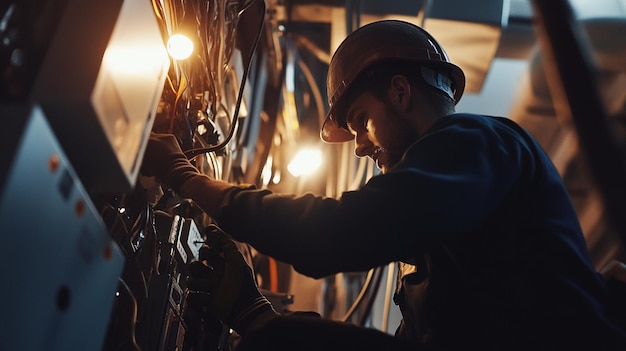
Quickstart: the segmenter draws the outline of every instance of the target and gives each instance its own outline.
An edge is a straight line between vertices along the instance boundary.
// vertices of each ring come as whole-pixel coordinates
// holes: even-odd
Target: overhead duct
[[[518,89],[518,98],[512,105],[510,117],[522,124],[533,133],[552,157],[558,156],[558,149],[562,147],[562,142],[559,136],[566,132],[572,130],[571,120],[558,115],[557,111],[561,110],[560,106],[555,106],[546,79],[541,52],[536,49],[529,60],[529,71],[523,78]],[[598,88],[604,100],[605,106],[609,115],[616,116],[624,113],[624,102],[626,98],[623,95],[626,73],[626,42],[621,34],[626,28],[626,19],[620,18],[581,19],[581,26],[588,38],[592,52],[592,56],[598,70]],[[555,160],[561,172],[570,158]]]
[[[451,60],[462,68],[466,75],[466,84],[465,91],[471,93],[480,93],[491,64],[497,53],[501,40],[502,30],[507,26],[509,15],[509,0],[484,0],[479,3],[460,0],[432,0],[412,2],[412,7],[400,6],[404,2],[392,1],[386,1],[384,9],[374,1],[362,1],[360,5],[360,18],[359,27],[375,21],[387,19],[398,19],[408,21],[424,28],[437,39],[439,43],[443,46]],[[336,49],[348,33],[347,19],[351,18],[344,7],[334,8],[330,11],[331,27],[331,54]]]
[[[464,70],[467,79],[465,91],[476,94],[480,92],[494,58],[501,54],[508,58],[525,59],[534,40],[532,29],[530,4],[527,0],[487,0],[476,2],[461,0],[423,0],[419,1],[387,0],[382,3],[376,0],[316,1],[292,1],[290,9],[290,23],[307,24],[326,24],[330,27],[329,56],[333,53],[349,32],[368,23],[380,20],[395,19],[408,21],[424,28],[432,34],[444,48],[452,61],[457,64]],[[320,43],[317,47],[326,50],[326,43]],[[514,49],[507,44],[510,38],[515,45]],[[302,30],[307,25],[297,27]]]
[[[563,107],[555,104],[550,93],[541,52],[536,47],[530,59],[527,73],[523,78],[518,88],[518,99],[514,101],[509,116],[532,133],[542,145],[560,172],[573,201],[594,262],[599,267],[603,266],[620,246],[618,237],[607,227],[601,196],[587,169],[586,162],[582,159],[575,128],[570,117],[562,115]],[[597,70],[598,89],[614,133],[622,145],[626,144],[626,41],[622,34],[626,28],[626,18],[611,18],[605,16],[601,18],[582,18],[580,24],[589,41],[592,57]]]

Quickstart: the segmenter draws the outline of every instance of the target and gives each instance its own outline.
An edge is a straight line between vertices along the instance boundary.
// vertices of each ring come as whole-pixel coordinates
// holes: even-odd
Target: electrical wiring
[[[304,60],[298,60],[298,66],[304,75],[313,95],[318,114],[320,125],[321,126],[325,118],[325,109],[321,92],[319,86],[316,82],[312,72],[309,67]]]
[[[141,241],[144,239],[139,237],[148,224],[148,219],[150,215],[151,209],[150,211],[150,206],[146,201],[143,212],[142,210],[133,223],[129,232],[129,239],[131,246],[135,251],[135,254],[141,247]]]
[[[126,257],[131,257],[133,251],[132,246],[127,239],[129,235],[130,231],[120,213],[118,208],[107,202],[100,211],[100,217],[104,221],[108,231],[115,240],[120,245],[123,252]],[[120,235],[119,232],[121,228],[122,233]],[[108,222],[112,219],[111,223]]]
[[[224,148],[225,157],[223,159],[222,174],[222,178],[220,179],[230,179],[232,166],[233,162],[232,155],[231,151],[227,148]]]
[[[237,26],[240,16],[241,16],[238,11],[238,8],[235,3],[231,2],[226,2],[231,4],[229,10],[224,12],[224,21],[227,25],[223,27],[226,29],[224,35],[225,40],[221,41],[226,44],[223,53],[224,53],[223,58],[225,62],[229,62],[235,48],[235,45],[230,45],[235,43],[236,39],[237,30]]]
[[[136,342],[134,325],[136,326],[139,300],[138,295],[143,299],[149,299],[148,281],[144,269],[139,261],[139,253],[143,248],[143,242],[139,245],[134,245],[135,238],[137,233],[147,228],[150,220],[150,205],[141,199],[144,203],[145,209],[139,212],[134,219],[128,209],[133,207],[131,203],[132,199],[124,194],[113,203],[106,203],[99,213],[107,225],[108,230],[121,248],[126,258],[126,262],[122,276],[118,277],[120,285],[126,293],[131,308],[125,307],[116,313],[117,322],[124,324],[124,331],[120,331],[123,336],[124,342],[131,343],[135,349],[140,350]],[[147,252],[153,256],[154,251],[151,247]],[[126,222],[131,220],[130,228]],[[121,294],[119,298],[124,298]]]
[[[210,24],[215,22],[211,20],[218,15],[213,13],[216,11],[217,6],[211,6],[209,0],[206,3],[206,8],[196,11],[197,14],[202,13],[207,14],[202,18],[197,18],[197,22],[199,27],[199,33],[198,37],[203,39],[199,43],[202,49],[201,51],[203,54],[198,56],[204,68],[203,72],[206,83],[206,90],[209,96],[207,99],[208,103],[207,103],[212,109],[218,99],[219,93],[218,95],[216,88],[220,83],[214,75],[216,69],[210,60],[207,60],[207,56],[211,57],[211,51],[213,47],[213,41],[217,34],[213,32],[212,27]],[[214,110],[211,115],[215,115]]]
[[[343,321],[347,321],[350,319],[362,300],[370,285],[374,273],[374,269],[370,269],[368,272],[365,280],[360,291],[355,300],[344,316],[340,319]]]
[[[316,104],[319,117],[320,126],[325,117],[324,108],[322,97],[319,87],[314,78],[307,64],[302,60],[298,60],[298,65],[305,77],[314,97],[314,100]],[[358,161],[358,167],[352,180],[349,184],[348,190],[357,189],[364,181],[372,177],[374,165],[370,158],[360,158]],[[304,45],[307,49],[311,50],[310,45]]]
[[[251,66],[252,60],[258,46],[262,34],[262,30],[265,20],[264,14],[259,23],[259,29],[251,50],[248,63],[243,72],[242,78],[240,85],[234,112],[231,121],[231,127],[228,134],[220,144],[211,147],[203,148],[195,148],[185,151],[185,155],[189,158],[193,158],[202,153],[211,152],[224,148],[231,140],[238,126],[238,117],[241,104],[243,97],[244,89]],[[265,5],[264,1],[256,0],[261,2],[263,9],[262,13],[265,14]]]
[[[138,254],[141,248],[133,244],[136,236],[147,227],[150,215],[150,207],[147,203],[145,211],[143,211],[135,218],[130,228],[127,226],[120,209],[126,208],[125,203],[128,199],[124,196],[121,203],[118,207],[108,204],[105,205],[101,212],[101,218],[106,219],[109,217],[105,211],[111,211],[114,217],[113,223],[108,226],[110,232],[122,249],[126,257],[127,264],[125,269],[127,273],[131,267],[136,268],[136,272],[141,280],[141,287],[145,296],[148,296],[148,281],[138,260]],[[121,227],[122,233],[117,234]]]
[[[100,211],[99,216],[100,214],[100,218],[103,218],[107,227],[110,232],[115,232],[113,231],[117,230],[117,226],[121,223],[123,227],[125,233],[128,233],[128,229],[123,221],[120,220],[120,218],[117,214],[119,214],[117,208],[111,204],[110,203],[106,203]],[[116,217],[115,215],[114,220],[111,224],[106,223],[108,214],[107,211],[111,211],[116,214]]]
[[[239,11],[238,11],[237,15],[240,16],[248,9],[249,9],[252,4],[258,0],[250,0],[243,4],[243,5]]]
[[[157,19],[161,21],[164,20],[163,9],[162,5],[159,1],[155,0],[152,0],[151,3],[156,16],[157,16]]]
[[[212,54],[210,58],[214,59],[213,67],[214,67],[213,73],[215,74],[215,84],[218,88],[224,86],[224,79],[222,69],[223,58],[222,53],[224,49],[223,40],[219,40],[222,38],[225,38],[223,31],[224,27],[224,17],[225,11],[219,7],[220,1],[215,2],[218,6],[216,9],[217,16],[212,23],[215,25],[216,31],[212,37],[213,38],[220,38],[216,42],[216,49],[213,56]],[[219,95],[218,93],[218,101],[219,99]]]
[[[170,76],[168,75],[166,75],[166,79],[168,84],[167,84],[169,88],[170,88],[173,93],[176,93],[177,91],[177,89],[175,88]]]
[[[172,104],[168,131],[175,134],[180,131],[175,128],[177,116],[181,116],[181,109],[185,110],[192,106],[191,101],[201,95],[205,105],[210,111],[209,115],[213,117],[217,115],[222,103],[222,97],[216,88],[224,86],[224,71],[228,70],[226,63],[232,55],[236,24],[238,17],[252,5],[256,0],[249,1],[240,7],[231,2],[226,1],[186,2],[174,2],[170,1],[163,4],[153,0],[153,6],[157,15],[170,34],[174,32],[183,26],[190,27],[189,13],[194,13],[193,24],[197,37],[203,39],[198,41],[198,48],[196,56],[197,61],[185,62],[173,61],[172,68],[168,79],[169,87],[177,94]],[[231,123],[228,136],[222,145],[212,148],[216,150],[227,144],[237,127],[237,117],[241,103],[243,85],[241,83],[234,114],[230,119]],[[187,134],[183,139],[189,139],[189,144],[194,146],[195,130],[195,122],[184,117],[193,117],[182,111],[182,116],[187,127]],[[253,55],[260,39],[256,39],[251,55]],[[246,78],[250,66],[243,72]],[[263,20],[257,37],[260,37]],[[196,71],[203,72],[199,76]],[[173,87],[178,84],[177,90]]]
[[[131,256],[132,260],[138,261],[138,256],[140,252],[144,249],[144,245],[145,241],[151,239],[148,237],[150,233],[146,234],[146,231],[149,227],[150,220],[152,217],[152,208],[148,202],[145,202],[144,209],[136,219],[131,228],[129,235],[129,239],[131,246],[134,250],[133,254]],[[145,277],[143,277],[145,282]]]
[[[298,60],[298,65],[305,77],[314,97],[316,103],[320,124],[323,123],[325,116],[321,93],[317,84],[307,64],[302,60]],[[373,176],[373,169],[375,166],[369,158],[360,158],[358,161],[358,167],[353,178],[349,183],[348,190],[356,189],[358,187],[366,180]],[[319,57],[318,49],[307,39],[303,37],[296,37],[296,42],[304,46],[309,51],[319,59],[322,61],[323,57]]]
[[[383,267],[376,267],[375,270],[373,281],[369,290],[371,292],[368,296],[365,302],[361,302],[362,308],[363,314],[362,312],[358,323],[357,321],[358,325],[365,326],[367,320],[371,314],[372,308],[376,299],[379,288],[382,281],[383,273]]]
[[[132,326],[130,332],[130,341],[134,350],[142,350],[137,343],[136,339],[136,335],[134,326],[136,325],[137,321],[138,304],[135,296],[130,288],[126,282],[120,277],[118,277],[119,285],[121,285],[129,295],[131,302],[132,309],[130,315],[131,313],[131,319],[129,325]]]
[[[214,179],[222,179],[222,170],[217,159],[216,155],[213,153],[204,153],[204,158],[197,158],[196,166],[201,173],[209,176]],[[209,147],[210,144],[206,141],[204,137],[197,129],[194,132],[194,139],[203,147]],[[211,133],[217,133],[216,131],[218,127],[212,121],[207,118],[198,123],[208,125],[211,127],[206,129],[208,134],[210,131],[214,131]]]
[[[172,113],[169,131],[171,133],[175,132],[174,131],[174,124],[177,107],[181,97],[187,88],[188,87],[187,82],[186,75],[183,73],[180,80],[178,88],[176,93],[176,97],[172,107]]]
[[[362,310],[361,319],[358,325],[364,325],[365,321],[369,314],[377,291],[381,281],[382,273],[382,267],[377,267],[369,270],[361,289],[355,300],[344,316],[340,319],[343,321],[349,321],[359,307],[365,306]],[[365,299],[369,292],[370,298]]]
[[[185,60],[171,59],[158,109],[154,131],[171,132],[186,146],[200,146],[208,151],[197,153],[205,156],[196,160],[199,171],[217,179],[230,176],[234,147],[229,141],[236,131],[244,88],[250,69],[250,64],[245,67],[238,92],[234,88],[228,99],[224,99],[225,78],[232,79],[229,74],[236,73],[228,67],[234,50],[239,17],[255,5],[255,1],[263,0],[236,1],[228,0],[150,0],[164,43],[173,34],[181,33],[191,37],[196,46],[191,57]],[[166,191],[157,204],[149,203],[147,199],[138,197],[117,199],[102,209],[101,216],[108,224],[113,237],[121,247],[126,258],[118,289],[122,296],[120,309],[115,310],[116,328],[108,339],[114,342],[124,339],[133,349],[149,348],[162,337],[151,325],[157,322],[169,323],[155,306],[167,291],[160,273],[159,259],[164,259],[160,239],[169,232],[169,224],[166,215],[170,217],[174,214],[189,215],[199,228],[211,220],[197,208],[187,211],[180,207],[183,202],[174,191]],[[168,273],[185,275],[185,269],[178,261],[167,264]],[[260,41],[265,18],[263,17],[250,54],[250,63]],[[186,329],[184,316],[174,309],[174,319]],[[225,328],[219,345],[225,345],[230,331]],[[220,135],[229,135],[219,147],[213,147],[221,142]],[[250,247],[245,243],[244,254],[250,256]],[[204,123],[209,134],[202,133],[200,125]],[[184,276],[176,277],[184,285]],[[252,27],[256,24],[256,18],[252,16]],[[235,75],[233,87],[239,78]],[[212,338],[208,334],[201,337]]]
[[[204,39],[199,42],[202,49],[199,57],[204,68],[205,88],[209,93],[209,105],[213,106],[219,99],[219,95],[216,88],[222,85],[218,72],[221,68],[209,58],[219,56],[219,46],[215,45],[222,37],[219,36],[219,32],[215,31],[214,23],[219,23],[214,19],[219,16],[219,8],[215,1],[207,1],[204,9],[197,9],[193,11],[196,13],[196,22],[198,26],[198,38]],[[201,14],[205,15],[201,17],[197,17]]]

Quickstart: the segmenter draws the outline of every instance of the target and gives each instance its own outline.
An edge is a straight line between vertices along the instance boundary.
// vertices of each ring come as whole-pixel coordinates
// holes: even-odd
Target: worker
[[[611,350],[624,349],[625,333],[608,318],[606,285],[592,264],[571,200],[551,160],[529,133],[508,118],[455,112],[455,107],[464,93],[465,79],[462,69],[451,62],[437,40],[421,27],[404,21],[384,20],[367,24],[348,35],[335,52],[329,66],[327,81],[329,111],[319,134],[326,143],[354,141],[356,157],[370,157],[382,171],[358,189],[333,198],[313,194],[293,195],[217,180],[200,173],[184,155],[174,135],[152,135],[144,159],[143,171],[186,198],[194,200],[233,239],[248,243],[260,252],[292,265],[296,271],[316,279],[341,272],[364,271],[394,262],[398,265],[397,288],[394,297],[403,317],[391,341],[377,334],[372,340],[399,344],[378,349],[403,349],[409,340],[413,349],[436,350],[553,350],[558,349]],[[250,339],[263,343],[280,343],[278,333],[286,327],[292,336],[313,334],[275,312],[267,301],[253,293],[234,302],[213,304],[235,308],[217,313]],[[333,335],[336,325],[326,326],[321,320],[308,322]],[[320,341],[313,337],[300,342],[311,346]],[[350,329],[341,335],[359,335],[366,332]],[[231,253],[226,267],[238,265]],[[221,233],[221,250],[230,246]],[[195,269],[194,279],[202,279],[202,269]],[[254,285],[242,283],[254,292]]]

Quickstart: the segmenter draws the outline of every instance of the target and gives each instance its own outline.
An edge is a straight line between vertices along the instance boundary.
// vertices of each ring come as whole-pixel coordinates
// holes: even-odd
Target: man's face
[[[349,131],[355,136],[355,156],[360,157],[371,157],[382,173],[386,173],[389,169],[399,162],[407,148],[415,141],[416,136],[414,130],[408,121],[397,114],[392,107],[388,98],[382,99],[370,92],[364,92],[353,100],[347,109],[346,119]]]

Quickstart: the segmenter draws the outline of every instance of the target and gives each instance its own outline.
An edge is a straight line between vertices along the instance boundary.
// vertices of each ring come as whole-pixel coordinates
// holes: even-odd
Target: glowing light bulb
[[[320,149],[302,149],[296,154],[287,167],[289,172],[294,176],[298,177],[298,176],[310,174],[314,172],[318,169],[322,162],[322,155]]]
[[[180,34],[176,34],[171,36],[168,40],[167,45],[167,49],[170,56],[177,60],[183,60],[189,57],[193,53],[194,47],[193,42],[189,38],[184,35]]]

